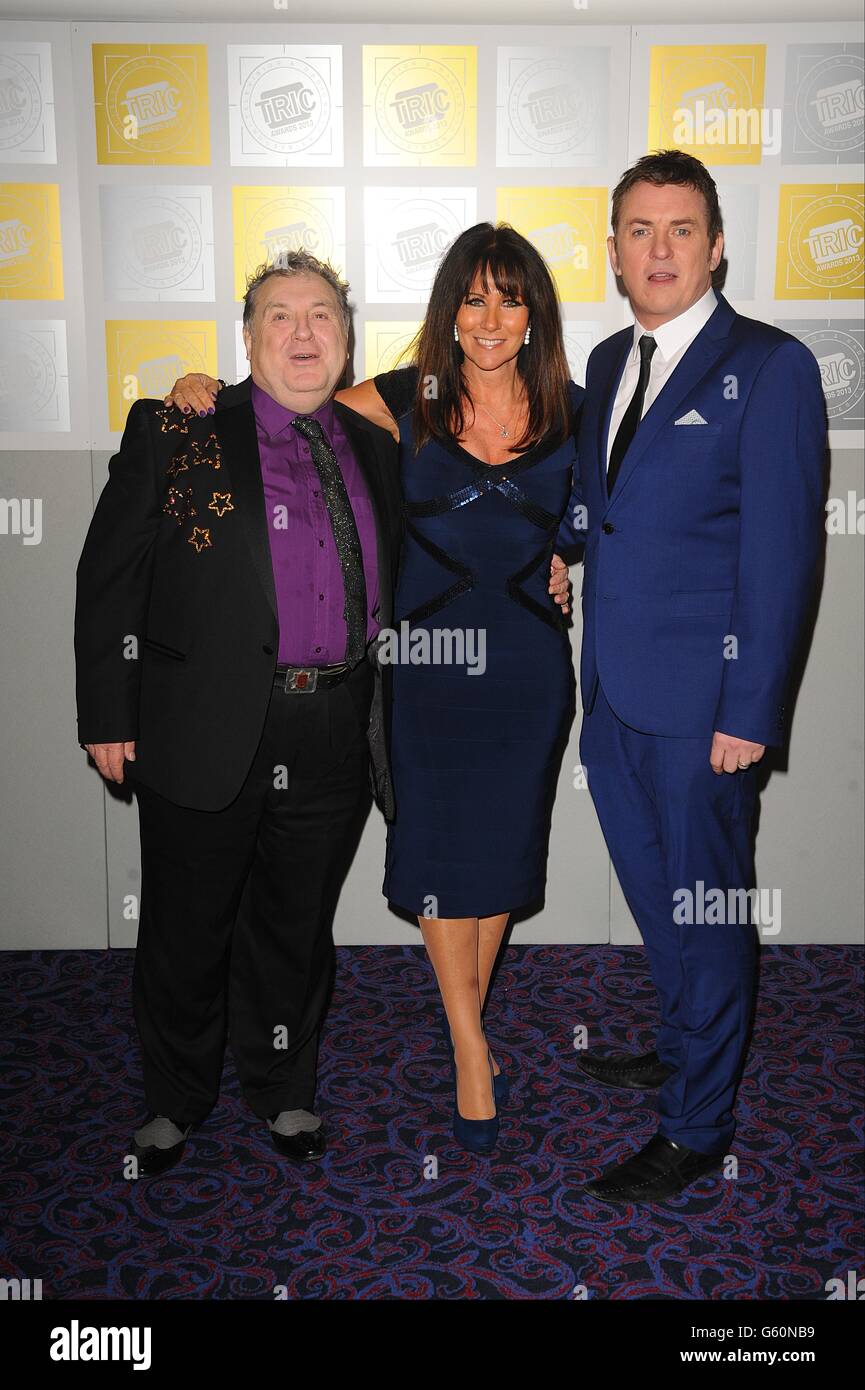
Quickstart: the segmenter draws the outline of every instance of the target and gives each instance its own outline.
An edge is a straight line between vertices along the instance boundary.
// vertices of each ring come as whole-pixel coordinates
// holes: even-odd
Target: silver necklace
[[[483,410],[493,419],[499,429],[501,437],[509,437],[509,429],[495,418],[483,403],[478,403]]]

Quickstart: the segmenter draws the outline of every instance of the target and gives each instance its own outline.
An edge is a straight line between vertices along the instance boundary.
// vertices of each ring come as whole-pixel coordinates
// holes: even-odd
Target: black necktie
[[[365,578],[361,548],[355,520],[337,458],[326,438],[320,422],[313,417],[297,415],[291,422],[294,428],[309,441],[313,462],[319,475],[342,571],[344,591],[344,616],[347,635],[345,661],[355,666],[365,655],[367,624]]]
[[[639,340],[639,347],[641,360],[639,380],[633,396],[619,426],[612,448],[607,473],[607,497],[612,495],[614,484],[624,457],[640,422],[646,389],[648,383],[652,356],[657,346],[656,339],[645,333]]]

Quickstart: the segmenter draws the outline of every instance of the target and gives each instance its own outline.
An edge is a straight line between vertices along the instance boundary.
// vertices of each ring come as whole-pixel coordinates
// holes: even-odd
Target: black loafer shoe
[[[137,1164],[136,1178],[158,1176],[173,1167],[182,1157],[187,1139],[194,1126],[193,1124],[184,1125],[172,1120],[171,1117],[160,1117],[154,1112],[149,1112],[145,1121],[145,1125],[158,1118],[167,1118],[182,1134],[182,1139],[169,1147],[161,1148],[155,1145],[139,1145],[134,1138],[130,1151]]]
[[[722,1153],[706,1154],[683,1147],[657,1133],[640,1152],[604,1171],[601,1177],[585,1184],[582,1190],[595,1198],[608,1203],[626,1202],[631,1203],[661,1201],[678,1194],[699,1178],[722,1167],[726,1155]]]
[[[662,1062],[654,1050],[645,1054],[618,1058],[602,1058],[588,1054],[577,1059],[576,1065],[580,1071],[603,1084],[617,1088],[645,1090],[658,1087],[672,1075],[675,1069]]]
[[[311,1131],[300,1131],[292,1135],[282,1135],[271,1129],[270,1135],[275,1151],[282,1156],[297,1160],[310,1160],[320,1158],[326,1150],[326,1142],[324,1126],[320,1125],[318,1129]],[[277,1119],[275,1114],[270,1120]]]

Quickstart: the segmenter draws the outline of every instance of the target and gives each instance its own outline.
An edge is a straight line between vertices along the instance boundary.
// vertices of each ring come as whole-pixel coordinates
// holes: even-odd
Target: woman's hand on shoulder
[[[399,426],[378,391],[372,379],[367,379],[353,386],[336,392],[334,399],[347,406],[371,422],[387,430],[399,442]]]
[[[219,381],[203,373],[189,373],[175,381],[170,393],[164,399],[165,406],[176,405],[186,413],[194,411],[201,415],[213,413],[215,400],[220,388]]]

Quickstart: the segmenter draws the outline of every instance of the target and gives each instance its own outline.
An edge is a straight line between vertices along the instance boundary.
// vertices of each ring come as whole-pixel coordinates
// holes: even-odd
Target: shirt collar
[[[253,381],[251,385],[251,401],[257,422],[272,440],[290,426],[292,420],[299,414],[307,414],[287,408],[274,399],[268,392]],[[311,418],[316,419],[321,425],[328,441],[333,447],[334,420],[334,410],[332,396],[315,411],[309,413]]]
[[[639,357],[638,344],[643,334],[648,333],[657,341],[656,355],[667,362],[682,348],[694,338],[711,316],[717,305],[717,299],[711,284],[705,294],[687,309],[674,318],[654,329],[647,329],[635,318],[632,351],[632,361]]]

